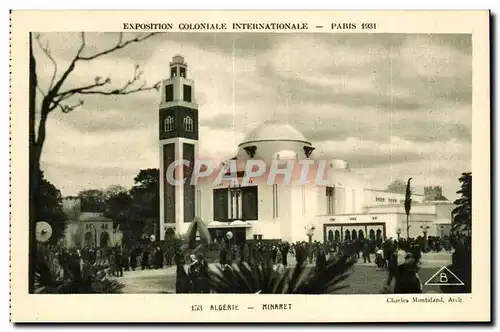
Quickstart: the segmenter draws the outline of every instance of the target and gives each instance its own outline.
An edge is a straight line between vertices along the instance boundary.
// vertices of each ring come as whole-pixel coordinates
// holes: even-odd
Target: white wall
[[[92,222],[72,221],[67,226],[64,238],[68,247],[73,247],[78,244],[76,238],[76,237],[80,237],[81,246],[85,245],[85,241],[84,237],[85,233],[90,232],[94,242],[95,233],[97,230],[97,246],[100,246],[100,238],[102,233],[107,232],[109,236],[108,246],[112,246],[116,244],[122,244],[123,234],[121,231],[116,232],[113,228],[113,224],[111,221],[107,222],[103,222],[99,221]],[[85,226],[91,223],[94,227],[87,229]],[[105,224],[108,227],[104,230],[101,226]]]
[[[365,187],[364,192],[364,206],[372,206],[394,204],[400,204],[404,203],[405,198],[405,194],[393,193],[387,192],[380,190],[366,189]],[[412,202],[416,203],[418,202],[422,202],[425,196],[418,194],[412,193]],[[381,198],[385,200],[384,202],[377,201],[377,198]],[[396,203],[389,201],[389,199],[396,199]]]

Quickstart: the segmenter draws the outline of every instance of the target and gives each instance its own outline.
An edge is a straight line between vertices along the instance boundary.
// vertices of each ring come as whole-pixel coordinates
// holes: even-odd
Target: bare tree
[[[94,61],[113,53],[130,45],[142,42],[159,33],[142,34],[126,40],[121,32],[115,45],[102,51],[90,55],[85,52],[87,46],[84,31],[80,35],[81,41],[76,54],[72,59],[67,68],[61,69],[51,53],[48,43],[44,44],[40,35],[31,33],[29,42],[30,52],[30,63],[29,82],[30,86],[29,97],[29,133],[30,155],[30,256],[29,268],[30,270],[29,291],[33,293],[37,249],[36,251],[35,226],[37,220],[35,199],[40,169],[40,161],[45,140],[47,136],[46,128],[49,115],[58,109],[65,113],[71,112],[85,103],[82,98],[86,95],[101,95],[106,96],[126,95],[155,89],[159,91],[160,81],[151,86],[142,80],[142,72],[137,64],[135,66],[133,76],[124,84],[120,86],[114,86],[110,77],[96,77],[88,83],[77,87],[64,89],[64,85],[79,63]],[[36,60],[33,52],[34,42],[51,62],[54,68],[48,87],[45,92],[39,84],[37,73]],[[37,106],[37,93],[42,94],[41,103]],[[37,125],[35,119],[36,108],[39,112],[39,120]]]

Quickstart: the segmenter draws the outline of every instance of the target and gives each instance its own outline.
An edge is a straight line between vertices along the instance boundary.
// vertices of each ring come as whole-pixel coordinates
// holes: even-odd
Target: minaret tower
[[[163,80],[161,86],[161,99],[159,107],[159,136],[160,158],[160,239],[164,241],[166,231],[172,234],[172,229],[181,234],[185,232],[195,217],[195,198],[196,188],[190,184],[191,170],[198,153],[198,106],[195,101],[194,82],[187,78],[187,64],[182,56],[175,54],[170,65],[170,78]],[[186,169],[180,163],[176,175],[176,179],[187,178],[184,185],[176,185],[167,181],[167,174],[168,166],[175,161],[188,160],[191,167]]]

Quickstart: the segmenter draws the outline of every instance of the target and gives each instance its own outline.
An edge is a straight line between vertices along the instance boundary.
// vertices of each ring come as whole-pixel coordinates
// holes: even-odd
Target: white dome
[[[302,133],[301,133],[292,126],[288,124],[283,123],[271,122],[265,122],[257,127],[247,134],[245,138],[241,144],[258,141],[298,141],[302,142],[309,143]]]
[[[297,152],[290,150],[283,150],[278,152],[274,154],[274,159],[279,160],[291,160],[299,158]]]

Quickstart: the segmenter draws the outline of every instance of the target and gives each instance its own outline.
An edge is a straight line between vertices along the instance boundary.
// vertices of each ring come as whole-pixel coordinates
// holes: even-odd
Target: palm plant
[[[85,294],[100,293],[113,294],[122,293],[124,285],[118,281],[108,277],[106,268],[98,265],[85,262],[77,253],[66,250],[53,251],[50,247],[41,247],[37,250],[38,255],[36,263],[35,288],[35,293],[50,294]]]
[[[297,265],[292,269],[285,269],[281,271],[274,269],[273,264],[269,262],[259,263],[248,263],[244,262],[232,265],[230,269],[218,266],[210,271],[210,285],[212,290],[216,293],[248,293],[271,294],[332,294],[346,287],[342,282],[348,277],[351,269],[355,262],[351,255],[344,253],[341,257],[330,259],[325,268],[321,269],[306,266],[306,264],[301,265]]]
[[[354,248],[348,247],[339,257],[331,258],[327,263],[325,268],[320,269],[309,267],[304,264],[298,265],[292,269],[276,270],[271,262],[258,263],[254,261],[250,263],[242,262],[233,264],[229,267],[216,265],[209,272],[209,283],[211,291],[217,293],[248,293],[271,294],[332,294],[346,287],[343,283],[349,275],[356,260],[353,258]],[[185,237],[185,243],[179,252],[184,253],[202,251],[204,246],[212,242],[209,233],[202,220],[195,220],[192,224]],[[177,264],[177,292],[184,292],[187,279],[183,264],[180,260]],[[201,236],[202,244],[196,246],[196,232]]]

